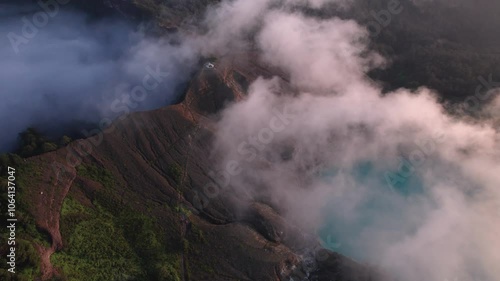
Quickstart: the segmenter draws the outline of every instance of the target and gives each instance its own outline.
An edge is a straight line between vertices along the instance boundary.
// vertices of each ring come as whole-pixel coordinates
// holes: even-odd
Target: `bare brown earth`
[[[311,280],[372,280],[368,270],[336,254],[326,251],[322,252],[322,258],[310,265],[305,256],[317,244],[299,229],[288,223],[277,210],[262,202],[253,202],[234,193],[231,188],[225,189],[217,196],[209,200],[206,206],[199,201],[203,186],[211,180],[207,173],[213,168],[214,160],[211,151],[212,131],[218,112],[227,104],[244,98],[244,87],[259,75],[270,76],[266,68],[248,61],[239,63],[237,70],[232,61],[219,61],[215,70],[201,67],[189,87],[184,101],[179,104],[147,112],[134,113],[117,121],[104,135],[97,135],[88,139],[75,141],[65,148],[28,159],[28,164],[33,164],[43,172],[34,178],[35,185],[29,187],[30,210],[38,227],[51,236],[51,248],[37,247],[41,255],[42,280],[47,280],[60,272],[50,265],[50,254],[65,247],[59,226],[60,212],[64,198],[70,192],[84,205],[92,204],[96,190],[104,188],[101,184],[77,175],[75,168],[82,163],[96,165],[111,172],[115,180],[115,185],[110,192],[118,202],[155,219],[167,237],[186,236],[194,226],[203,231],[206,242],[198,245],[196,249],[182,253],[183,280],[293,280],[299,280],[309,274]],[[169,207],[181,205],[192,211],[183,219]],[[182,168],[180,180],[173,177],[168,170],[173,164]],[[247,206],[247,211],[241,212],[241,206]],[[206,265],[210,265],[211,271],[207,272]]]
[[[191,249],[182,251],[180,280],[259,280],[327,280],[348,281],[375,280],[375,274],[370,270],[346,258],[332,252],[321,250],[316,240],[287,222],[279,211],[266,203],[249,200],[227,188],[213,198],[201,201],[204,186],[213,180],[207,175],[214,167],[215,159],[211,149],[215,121],[221,109],[228,104],[244,98],[247,85],[259,76],[270,77],[280,72],[259,64],[255,55],[245,54],[234,59],[224,59],[217,61],[215,69],[208,69],[201,66],[199,71],[191,81],[184,100],[178,104],[147,112],[140,112],[121,117],[107,130],[90,138],[73,142],[64,148],[27,159],[27,164],[36,167],[24,198],[29,203],[29,210],[39,229],[50,236],[50,246],[34,245],[40,255],[41,280],[49,280],[54,277],[64,276],[64,272],[51,264],[51,254],[66,248],[67,237],[61,236],[60,221],[62,204],[68,193],[85,206],[92,207],[97,195],[104,190],[109,194],[110,205],[127,207],[154,219],[165,238],[174,240],[194,235],[194,227],[202,232],[204,243],[193,244]],[[159,26],[169,29],[178,28],[185,19],[202,13],[206,6],[219,1],[215,0],[170,1],[166,4],[153,0],[124,1],[120,0],[107,0],[103,2],[129,17],[144,16],[145,12],[156,19]],[[114,180],[113,187],[105,187],[100,183],[78,174],[76,170],[81,165],[94,165],[110,172]],[[183,206],[190,214],[180,214],[174,210],[176,206]],[[182,174],[173,176],[170,171],[172,166],[179,167]]]

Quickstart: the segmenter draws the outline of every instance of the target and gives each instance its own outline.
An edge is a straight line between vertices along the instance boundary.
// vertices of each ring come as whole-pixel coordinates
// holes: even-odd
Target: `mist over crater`
[[[170,104],[178,99],[182,91],[181,86],[188,80],[197,58],[189,47],[181,46],[175,34],[159,37],[147,32],[146,26],[114,15],[96,17],[75,9],[66,9],[63,5],[50,14],[37,5],[3,4],[0,22],[0,32],[3,36],[0,42],[0,58],[2,65],[0,72],[0,82],[3,87],[1,94],[0,115],[4,121],[0,123],[0,128],[4,133],[0,146],[1,151],[11,151],[15,146],[17,135],[28,127],[34,127],[46,134],[55,136],[85,128],[99,127],[101,121],[108,123],[115,118],[136,111],[155,109]]]

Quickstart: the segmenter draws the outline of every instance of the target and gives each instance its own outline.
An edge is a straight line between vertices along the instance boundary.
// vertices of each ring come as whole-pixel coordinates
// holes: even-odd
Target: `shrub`
[[[77,173],[78,175],[86,178],[91,179],[102,184],[104,186],[108,188],[112,188],[115,184],[115,181],[113,176],[112,173],[105,169],[104,168],[93,165],[81,164],[83,165],[78,166],[77,169]]]
[[[182,168],[177,164],[175,163],[168,166],[168,175],[178,184],[180,184],[182,180],[182,176],[183,172]]]

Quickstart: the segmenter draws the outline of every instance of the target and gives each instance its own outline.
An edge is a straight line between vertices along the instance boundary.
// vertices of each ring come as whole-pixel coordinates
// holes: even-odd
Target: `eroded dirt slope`
[[[148,112],[135,113],[120,119],[103,134],[99,134],[88,139],[75,141],[66,148],[28,159],[28,163],[36,166],[40,171],[26,199],[32,202],[30,209],[38,227],[51,236],[51,247],[37,245],[42,257],[41,261],[42,281],[57,276],[64,278],[68,276],[68,267],[52,265],[50,256],[55,252],[71,252],[72,238],[62,235],[60,223],[64,200],[69,198],[92,210],[105,209],[110,213],[132,211],[152,219],[156,228],[167,244],[180,242],[184,246],[173,250],[178,258],[176,274],[180,280],[293,280],[300,280],[310,274],[310,280],[371,280],[369,271],[339,255],[325,251],[318,263],[307,259],[304,252],[315,245],[300,229],[288,224],[277,210],[262,202],[253,202],[227,188],[206,200],[204,187],[212,180],[208,174],[214,167],[215,156],[211,154],[214,123],[220,110],[226,105],[244,98],[245,88],[255,77],[271,75],[265,68],[247,61],[237,68],[233,68],[234,62],[220,61],[213,70],[202,66],[190,84],[184,101],[179,104]],[[96,171],[107,171],[103,180],[86,170],[81,167],[95,167]],[[65,225],[65,232],[72,233],[71,225]]]

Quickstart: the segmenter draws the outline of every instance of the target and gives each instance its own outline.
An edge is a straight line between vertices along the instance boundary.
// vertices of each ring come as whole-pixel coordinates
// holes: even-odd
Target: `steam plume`
[[[135,26],[128,22],[114,18],[90,20],[85,14],[61,8],[45,25],[37,29],[32,38],[23,37],[26,43],[13,44],[7,35],[16,34],[14,42],[24,35],[22,29],[26,22],[23,18],[31,23],[34,14],[44,12],[39,6],[5,5],[0,20],[0,58],[2,65],[0,72],[0,84],[2,85],[0,111],[2,138],[0,142],[0,151],[12,150],[18,134],[31,125],[47,132],[65,133],[63,128],[72,126],[71,122],[96,123],[103,118],[113,119],[117,115],[139,110],[146,110],[166,105],[174,101],[179,93],[177,87],[188,78],[189,73],[197,58],[189,47],[172,42],[175,38],[156,38],[148,37]],[[143,93],[137,93],[138,98],[131,97],[135,87],[143,85],[144,78],[152,73],[156,73],[156,77],[149,77],[147,83],[152,86]],[[13,46],[19,49],[17,54]]]
[[[279,78],[257,80],[250,87],[247,99],[229,107],[222,113],[214,149],[222,158],[220,168],[224,169],[233,160],[242,169],[231,176],[231,186],[236,190],[257,199],[268,200],[304,229],[317,233],[324,239],[332,237],[342,245],[338,250],[360,261],[377,265],[402,280],[498,280],[500,259],[500,208],[500,175],[500,149],[498,128],[494,124],[493,104],[484,119],[472,121],[466,117],[450,116],[437,101],[437,94],[423,87],[413,92],[405,89],[383,94],[380,87],[366,77],[366,71],[385,64],[381,56],[368,50],[368,32],[354,22],[337,18],[324,20],[312,18],[286,8],[290,2],[256,1],[236,1],[222,3],[210,16],[212,40],[210,47],[225,45],[235,34],[250,33],[250,43],[245,36],[230,44],[234,47],[257,46],[262,61],[284,70],[290,77],[290,83],[296,94],[290,93]],[[277,112],[285,113],[287,118],[276,119]]]

